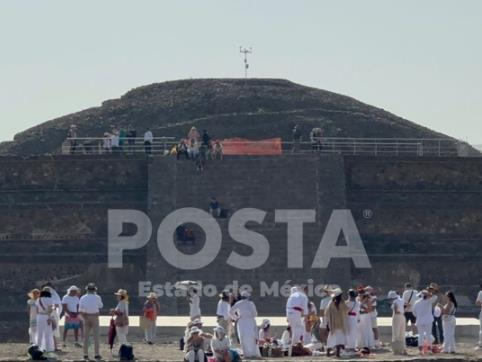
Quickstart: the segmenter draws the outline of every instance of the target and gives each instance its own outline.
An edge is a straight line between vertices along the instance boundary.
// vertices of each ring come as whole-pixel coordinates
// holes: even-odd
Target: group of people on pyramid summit
[[[217,362],[234,362],[242,358],[254,358],[267,355],[287,355],[292,356],[328,354],[340,357],[357,354],[368,354],[374,349],[381,348],[377,323],[377,298],[375,289],[369,286],[350,289],[345,294],[338,286],[324,288],[318,309],[313,301],[309,300],[307,286],[293,286],[286,304],[286,317],[288,326],[279,339],[271,332],[271,322],[266,318],[258,328],[256,323],[257,309],[247,289],[236,293],[229,291],[222,291],[216,310],[217,324],[212,333],[204,333],[201,319],[200,296],[196,288],[188,288],[187,295],[190,320],[182,340],[182,347],[187,362],[203,361],[206,355],[212,355]],[[97,287],[92,283],[87,284],[83,296],[81,289],[75,286],[69,287],[62,299],[50,282],[39,288],[30,291],[28,303],[30,319],[29,329],[30,343],[37,346],[43,351],[52,352],[60,349],[61,343],[65,345],[69,329],[73,331],[76,346],[83,347],[84,357],[88,359],[89,338],[93,337],[95,358],[101,359],[99,352],[99,316],[104,306],[101,298],[97,293]],[[385,299],[389,300],[392,311],[392,349],[395,354],[406,354],[406,327],[410,325],[421,353],[431,353],[433,345],[441,344],[442,352],[455,353],[455,333],[457,301],[453,292],[442,293],[435,282],[420,291],[415,290],[410,283],[406,283],[403,292],[390,291]],[[110,310],[114,329],[119,345],[126,345],[129,328],[129,296],[126,290],[120,288],[116,293],[117,305]],[[156,334],[156,319],[160,312],[160,307],[156,293],[149,293],[144,304],[141,326],[144,330],[146,343],[152,344]],[[481,308],[479,342],[478,348],[482,348],[482,285],[475,304]],[[59,322],[65,316],[63,335],[61,340]]]

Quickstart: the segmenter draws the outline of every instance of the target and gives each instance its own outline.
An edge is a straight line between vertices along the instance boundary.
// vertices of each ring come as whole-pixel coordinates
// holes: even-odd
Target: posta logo
[[[157,230],[157,240],[158,250],[167,263],[179,269],[188,270],[196,270],[206,267],[215,260],[221,250],[222,238],[222,231],[216,219],[206,211],[196,208],[181,208],[172,212],[162,220]],[[351,258],[356,268],[372,268],[351,211],[347,209],[334,209],[330,216],[310,268],[327,268],[332,258]],[[123,251],[139,249],[147,245],[152,235],[153,227],[148,215],[141,211],[130,209],[114,209],[108,211],[108,267],[113,268],[123,268]],[[246,226],[247,222],[262,224],[268,212],[254,208],[243,208],[234,213],[228,222],[228,232],[232,239],[251,248],[253,252],[249,255],[242,255],[233,250],[225,262],[229,265],[240,270],[250,270],[258,268],[266,263],[270,254],[270,243],[263,234],[250,230]],[[303,223],[315,223],[316,211],[307,209],[275,209],[275,223],[287,223],[287,269],[304,268],[303,251]],[[206,236],[206,240],[201,250],[194,254],[185,254],[178,250],[173,236],[177,227],[187,223],[198,224],[203,230]],[[124,224],[134,224],[137,229],[135,235],[122,235]],[[345,237],[346,245],[336,245],[341,232]]]

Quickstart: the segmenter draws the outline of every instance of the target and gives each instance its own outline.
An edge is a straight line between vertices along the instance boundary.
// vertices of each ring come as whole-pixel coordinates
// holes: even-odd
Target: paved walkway
[[[189,317],[171,316],[161,316],[157,318],[157,326],[164,327],[185,327],[189,321]],[[259,326],[264,318],[269,319],[272,326],[287,326],[286,317],[258,317],[256,319]],[[475,318],[457,318],[457,326],[479,326],[480,324],[479,320]],[[202,318],[204,326],[208,327],[212,327],[216,326],[216,316],[206,316]],[[378,317],[378,325],[381,327],[391,327],[391,318],[387,317]],[[139,327],[139,316],[129,316],[129,325],[132,327]],[[100,316],[100,324],[103,328],[109,326],[111,316]],[[63,318],[60,324],[63,325]]]

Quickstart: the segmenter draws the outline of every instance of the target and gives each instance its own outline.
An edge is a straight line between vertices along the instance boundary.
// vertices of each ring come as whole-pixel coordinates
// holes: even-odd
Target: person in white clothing
[[[479,339],[477,349],[482,349],[482,282],[480,285],[480,290],[478,293],[475,304],[477,304],[475,305],[481,308],[481,310],[479,316],[480,327],[479,332]]]
[[[201,319],[200,298],[196,289],[192,288],[189,288],[187,296],[189,304],[189,312],[191,321],[195,320],[196,319]]]
[[[443,352],[448,353],[455,353],[455,332],[456,320],[455,316],[456,310],[458,306],[455,296],[453,292],[449,291],[446,294],[447,303],[442,307],[442,320],[444,335]]]
[[[224,291],[219,295],[220,299],[218,302],[216,313],[217,318],[217,322],[219,326],[223,327],[224,330],[229,339],[231,335],[231,325],[232,325],[230,317],[230,312],[231,306],[229,302],[230,296],[228,291]]]
[[[128,301],[129,299],[127,291],[123,289],[119,289],[116,293],[114,293],[117,297],[118,303],[115,309],[111,310],[111,315],[115,316],[116,334],[120,345],[127,345],[127,337],[129,329],[129,316]]]
[[[290,296],[287,301],[286,308],[286,314],[288,323],[291,327],[292,333],[292,345],[296,344],[303,341],[304,332],[305,328],[304,322],[304,318],[307,314],[308,303],[308,299],[307,297],[300,288],[295,286],[291,288],[291,292]]]
[[[348,299],[345,303],[348,309],[347,316],[347,334],[346,351],[355,351],[356,346],[357,328],[359,316],[360,308],[360,303],[356,300],[357,295],[356,291],[351,288],[348,292]]]
[[[54,320],[53,324],[55,326],[53,331],[54,339],[55,351],[60,351],[59,347],[60,337],[60,317],[62,314],[63,309],[61,299],[59,295],[56,291],[51,282],[46,282],[41,289],[46,288],[50,291],[53,305],[52,317]]]
[[[357,340],[357,344],[358,348],[368,350],[373,349],[375,344],[372,327],[372,318],[370,314],[371,308],[370,299],[370,295],[363,290],[361,290],[358,296],[358,300],[360,304],[360,314],[358,326]]]
[[[257,342],[258,335],[256,322],[257,312],[255,304],[249,299],[250,293],[244,290],[241,293],[239,301],[234,304],[230,311],[230,318],[237,321],[237,330],[244,358],[256,358],[260,357],[260,354]]]
[[[230,340],[226,337],[226,333],[223,327],[218,326],[214,328],[214,334],[211,340],[211,349],[213,353],[216,362],[230,362],[232,359],[232,353],[230,350]]]
[[[374,347],[376,348],[380,348],[381,344],[379,340],[379,335],[377,319],[378,317],[377,306],[377,302],[378,300],[373,287],[369,286],[368,285],[365,289],[365,290],[369,295],[369,303],[371,308],[369,313],[372,320],[371,321],[372,325],[372,329],[374,337]]]
[[[146,129],[148,130],[144,133],[144,139],[143,137],[144,143],[145,154],[150,154],[152,151],[152,144],[154,139],[153,134],[150,129]]]
[[[404,315],[404,300],[394,291],[390,291],[388,294],[387,299],[391,300],[392,318],[392,349],[394,354],[399,354],[406,355],[407,353],[405,349],[405,331],[406,323]]]
[[[416,324],[418,331],[418,345],[421,352],[425,346],[427,346],[431,349],[433,340],[432,333],[433,314],[432,307],[432,303],[431,296],[428,290],[424,289],[419,294],[419,299],[414,304],[412,310],[416,318]]]
[[[271,343],[274,339],[271,332],[271,323],[269,319],[264,319],[260,327],[258,337],[258,343],[261,347],[262,346],[266,343]]]
[[[40,289],[32,289],[28,294],[29,299],[27,302],[29,317],[29,331],[28,329],[29,337],[29,342],[32,346],[36,344],[37,328],[37,309],[36,302],[40,295]]]
[[[55,323],[55,319],[53,316],[54,310],[54,306],[53,301],[51,295],[50,289],[46,287],[42,289],[39,297],[36,302],[37,312],[37,338],[36,343],[40,350],[47,352],[53,352],[55,349],[53,331],[52,324]]]
[[[81,324],[80,319],[78,313],[79,304],[80,300],[78,296],[80,289],[74,285],[68,288],[67,293],[62,299],[62,305],[65,316],[64,325],[63,341],[65,345],[68,329],[74,329],[75,346],[81,347],[78,340],[79,335],[78,334]]]
[[[88,359],[89,338],[91,334],[93,335],[95,356],[96,359],[101,359],[99,352],[99,317],[100,311],[103,307],[102,299],[97,293],[97,288],[94,283],[89,283],[86,288],[87,293],[80,298],[79,305],[79,312],[84,322],[84,336],[83,345],[84,359]]]
[[[404,314],[406,322],[406,326],[410,322],[411,329],[414,336],[417,332],[415,324],[416,323],[416,319],[412,312],[412,307],[418,298],[418,291],[412,287],[411,283],[407,282],[404,287],[404,291],[402,295],[402,299],[404,300]]]

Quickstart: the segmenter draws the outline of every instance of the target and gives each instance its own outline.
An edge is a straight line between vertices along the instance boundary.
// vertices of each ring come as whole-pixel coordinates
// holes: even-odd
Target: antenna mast
[[[240,53],[244,54],[244,68],[245,78],[247,78],[248,74],[248,70],[249,66],[248,62],[247,55],[252,53],[252,49],[251,47],[247,48],[240,47]]]

